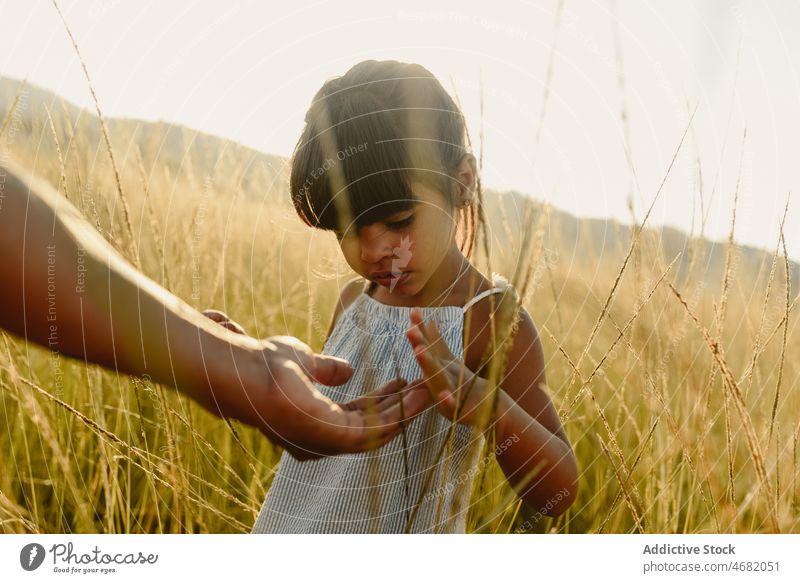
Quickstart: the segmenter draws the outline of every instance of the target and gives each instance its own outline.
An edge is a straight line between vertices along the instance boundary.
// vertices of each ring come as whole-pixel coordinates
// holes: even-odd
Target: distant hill
[[[254,196],[272,196],[286,201],[288,170],[286,157],[262,153],[229,140],[166,122],[150,122],[128,119],[106,119],[116,149],[129,152],[131,144],[138,145],[145,156],[157,151],[156,161],[176,172],[187,165],[210,172],[213,167],[227,157],[234,158],[242,168],[242,190]],[[601,263],[605,257],[619,265],[619,259],[628,249],[633,231],[632,227],[610,219],[580,218],[556,209],[551,209],[550,226],[546,234],[545,246],[557,250],[560,259],[568,263]],[[91,147],[102,148],[99,122],[93,111],[82,110],[54,93],[27,83],[4,140],[32,140],[39,135],[46,122],[46,110],[53,112],[53,117],[68,117]],[[646,227],[643,242],[652,250],[656,245],[668,261],[682,251],[679,270],[686,272],[691,254],[695,252],[704,277],[710,286],[715,287],[722,281],[728,244],[706,240],[692,242],[686,233],[670,227]],[[492,225],[507,224],[511,233],[522,231],[520,210],[531,197],[516,191],[498,192],[487,188],[484,196],[487,215]],[[760,279],[768,276],[773,251],[737,245],[735,268]],[[4,118],[20,88],[20,81],[0,77],[0,119]],[[800,266],[792,261],[790,269],[793,290],[800,286]],[[66,127],[58,127],[59,139],[65,144],[71,131]],[[503,242],[503,229],[495,229],[495,243]],[[262,192],[265,184],[269,185],[268,192]],[[782,280],[780,267],[778,281]]]
[[[613,219],[581,218],[551,207],[549,225],[545,235],[545,247],[557,251],[560,261],[567,264],[600,266],[607,259],[611,264],[603,267],[618,267],[620,259],[628,252],[634,228]],[[693,253],[695,258],[695,273],[702,273],[708,287],[715,290],[723,279],[729,243],[689,237],[686,232],[671,227],[655,226],[644,228],[641,246],[649,251],[659,250],[667,264],[681,252],[681,257],[676,267],[678,273],[685,276]],[[485,193],[487,213],[490,224],[510,223],[512,233],[521,231],[521,211],[530,196],[516,191],[497,192],[490,190]],[[736,244],[731,269],[734,274],[747,274],[746,280],[754,285],[764,285],[772,264],[774,249],[768,250],[746,245]],[[796,293],[800,285],[800,265],[790,260],[791,289]],[[775,282],[782,282],[784,269],[782,255],[779,254]]]
[[[137,144],[144,156],[157,151],[157,161],[176,173],[183,165],[210,170],[226,158],[234,159],[244,167],[241,182],[244,191],[256,191],[249,184],[271,185],[270,192],[283,193],[288,179],[287,158],[263,153],[232,141],[164,121],[152,122],[130,119],[106,118],[106,123],[116,151],[121,155],[130,153],[130,145]],[[68,118],[73,126],[79,127],[78,134],[92,147],[104,150],[99,122],[94,110],[81,109],[54,93],[27,83],[24,88],[15,113],[16,138],[30,139],[41,134],[41,130],[47,122],[46,112],[50,111],[53,119]],[[21,81],[0,77],[0,119],[5,118],[6,113],[20,90]],[[68,142],[70,132],[66,124],[55,124],[62,145]],[[270,193],[258,192],[259,197]],[[145,159],[146,164],[156,162]]]

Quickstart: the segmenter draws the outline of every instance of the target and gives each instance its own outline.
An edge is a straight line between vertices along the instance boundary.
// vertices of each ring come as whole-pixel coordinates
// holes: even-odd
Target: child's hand
[[[239,334],[247,335],[243,327],[236,322],[231,320],[225,313],[217,310],[210,309],[202,312],[203,315],[218,323],[229,330]]]
[[[411,312],[411,326],[407,332],[407,336],[412,345],[423,374],[423,381],[440,413],[447,418],[466,425],[485,427],[492,412],[494,401],[488,381],[474,374],[465,363],[454,356],[440,334],[434,321],[423,323],[421,312],[414,308]]]

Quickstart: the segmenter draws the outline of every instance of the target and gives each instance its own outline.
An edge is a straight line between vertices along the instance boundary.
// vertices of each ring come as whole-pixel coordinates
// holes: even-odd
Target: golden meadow
[[[731,209],[731,238],[715,245],[704,240],[699,219],[688,235],[646,226],[647,208],[628,227],[610,221],[578,220],[517,194],[485,191],[474,261],[486,273],[494,270],[518,282],[527,281],[523,303],[536,322],[545,347],[549,388],[576,452],[581,471],[579,500],[564,516],[552,519],[519,504],[490,455],[479,466],[468,523],[470,532],[626,533],[631,532],[800,532],[798,465],[800,350],[797,326],[797,267],[786,258],[782,230],[774,232],[775,248],[761,252],[735,244],[735,209]],[[99,118],[30,87],[12,83],[0,117],[0,152],[40,174],[81,210],[109,242],[150,277],[197,308],[222,308],[256,337],[291,333],[320,350],[339,289],[351,277],[332,236],[303,227],[288,201],[286,161],[182,128]],[[212,416],[171,389],[65,358],[3,334],[0,346],[0,531],[9,533],[42,532],[110,533],[249,532],[269,486],[281,452],[255,430]],[[711,187],[700,182],[697,194],[701,206]],[[652,183],[670,180],[668,168]],[[642,193],[647,201],[656,198],[657,191]]]

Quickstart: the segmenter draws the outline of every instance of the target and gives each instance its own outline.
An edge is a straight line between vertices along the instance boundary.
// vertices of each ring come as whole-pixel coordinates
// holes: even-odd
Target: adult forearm
[[[496,428],[497,460],[506,477],[519,496],[532,507],[538,509],[547,508],[550,515],[559,515],[571,505],[577,492],[578,474],[573,452],[566,442],[550,431],[515,402],[508,394],[501,390]]]
[[[208,406],[214,401],[205,379],[206,371],[199,354],[219,354],[221,346],[243,345],[257,341],[236,335],[206,319],[186,304],[141,274],[120,256],[81,215],[78,210],[43,181],[26,177],[20,168],[0,168],[3,175],[3,191],[0,200],[0,299],[2,306],[0,324],[20,336],[54,350],[124,372],[139,375],[147,375],[155,381],[174,386]]]

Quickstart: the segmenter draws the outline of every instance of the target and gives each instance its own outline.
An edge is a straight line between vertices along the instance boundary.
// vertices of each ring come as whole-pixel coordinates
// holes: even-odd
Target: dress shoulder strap
[[[503,288],[496,287],[491,289],[483,291],[472,298],[462,307],[462,311],[465,312],[473,305],[482,299],[494,293],[498,293],[506,290]]]
[[[469,300],[461,309],[464,313],[473,305],[484,298],[492,294],[506,292],[509,288],[509,284],[505,278],[497,274],[493,274],[492,278],[495,285],[496,286],[492,288],[479,293]]]

